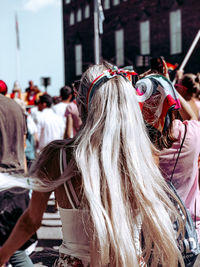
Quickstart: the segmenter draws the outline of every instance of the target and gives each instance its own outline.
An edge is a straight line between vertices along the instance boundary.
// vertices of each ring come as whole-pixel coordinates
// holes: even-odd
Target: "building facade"
[[[119,66],[133,65],[134,68],[139,74],[149,68],[149,60],[151,57],[164,56],[167,61],[173,64],[177,63],[180,66],[194,39],[200,29],[200,4],[199,0],[106,0],[101,0],[105,19],[103,23],[103,33],[100,37],[101,58]],[[94,63],[94,18],[93,14],[94,6],[93,4],[94,0],[63,0],[63,20],[64,42],[65,68],[65,82],[67,83],[79,79],[81,75],[89,65]],[[185,72],[191,72],[195,73],[200,71],[200,40],[196,46],[185,68]]]

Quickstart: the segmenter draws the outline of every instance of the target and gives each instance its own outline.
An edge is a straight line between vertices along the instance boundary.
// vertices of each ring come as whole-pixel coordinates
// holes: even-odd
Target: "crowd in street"
[[[200,74],[186,73],[176,70],[175,84],[171,81],[168,67],[163,57],[151,58],[151,68],[144,73],[138,74],[130,69],[117,67],[107,62],[89,67],[78,82],[61,87],[59,96],[53,97],[46,93],[42,93],[31,79],[23,94],[18,83],[15,83],[10,95],[5,81],[0,80],[0,247],[0,266],[8,265],[24,267],[34,266],[27,252],[28,248],[37,241],[36,231],[40,226],[50,195],[54,192],[62,223],[63,242],[59,249],[59,256],[53,267],[73,266],[82,267],[111,266],[115,267],[152,266],[192,266],[200,252],[200,183],[199,179],[200,159]],[[188,216],[192,222],[193,235],[186,237]]]

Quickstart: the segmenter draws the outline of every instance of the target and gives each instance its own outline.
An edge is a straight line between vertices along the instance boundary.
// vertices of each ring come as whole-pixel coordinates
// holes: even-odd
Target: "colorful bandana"
[[[168,111],[171,110],[177,110],[181,108],[181,105],[178,96],[174,87],[170,81],[165,77],[161,75],[152,74],[143,78],[136,83],[136,89],[138,101],[140,105],[143,116],[145,121],[149,124],[156,128],[161,132],[167,130],[171,122],[170,117]]]
[[[136,75],[138,74],[133,70],[131,66],[123,68],[124,69],[119,69],[115,66],[112,67],[114,68],[106,70],[93,81],[90,86],[88,91],[87,98],[87,104],[88,110],[93,95],[97,87],[101,84],[102,84],[110,79],[115,77],[118,75],[122,76],[123,77],[128,81],[131,81],[131,76]]]

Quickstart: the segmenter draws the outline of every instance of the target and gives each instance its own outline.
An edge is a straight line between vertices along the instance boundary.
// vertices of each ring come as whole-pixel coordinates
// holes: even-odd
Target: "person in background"
[[[53,109],[57,115],[61,116],[65,124],[66,124],[66,119],[65,115],[66,109],[70,102],[72,101],[73,97],[73,91],[71,87],[69,86],[65,86],[60,89],[60,96],[62,100],[62,101],[57,104],[53,106]]]
[[[154,161],[155,148],[150,141],[146,132],[144,121],[137,101],[136,94],[131,82],[127,78],[126,71],[114,68],[108,63],[92,66],[86,70],[82,77],[77,98],[77,102],[83,123],[82,127],[77,136],[73,139],[54,141],[45,147],[36,161],[26,182],[21,178],[21,186],[34,189],[30,206],[20,219],[9,238],[0,250],[0,264],[4,263],[7,259],[41,224],[42,217],[52,190],[55,190],[61,216],[63,235],[63,242],[59,250],[60,255],[54,266],[58,267],[65,266],[95,267],[100,266],[122,267],[145,266],[150,262],[150,266],[177,267],[179,260],[180,266],[184,266],[183,260],[177,245],[173,225],[174,218],[178,218],[181,226],[181,219],[169,197],[176,198],[167,185]],[[0,187],[9,186],[9,182],[3,185],[4,176],[0,175]],[[7,180],[13,183],[17,178],[8,176]]]
[[[59,96],[53,96],[53,104],[56,105],[62,101],[62,98]]]
[[[37,147],[40,151],[49,143],[54,140],[58,139],[62,139],[65,127],[65,125],[63,121],[51,108],[53,101],[51,96],[47,94],[44,94],[40,96],[38,104],[38,110],[41,111],[37,113],[37,124],[36,122],[37,127],[38,139],[38,143]]]
[[[38,144],[38,136],[37,127],[33,119],[31,114],[27,112],[26,113],[26,122],[27,126],[26,143],[25,153],[26,157],[27,165],[28,170],[29,170],[32,164],[36,157],[36,148]]]
[[[179,95],[177,93],[174,87],[165,75],[167,72],[167,68],[163,58],[159,58],[152,61],[155,63],[147,75],[142,75],[142,78],[136,83],[136,87],[140,95],[138,95],[138,100],[141,104],[142,112],[148,132],[153,144],[160,150],[159,155],[159,165],[163,175],[166,180],[170,180],[173,172],[173,179],[172,181],[179,195],[185,204],[186,207],[190,212],[196,228],[199,242],[200,242],[200,195],[199,182],[198,159],[200,151],[200,125],[190,105]],[[185,134],[185,138],[175,170],[174,167]],[[189,120],[181,120],[182,113]],[[156,67],[156,61],[157,59],[158,67]]]
[[[31,105],[30,106],[35,104],[35,100],[36,102],[39,98],[39,97],[42,93],[37,86],[36,87],[31,79],[29,82],[29,87],[25,89],[25,93],[24,100],[27,105]]]
[[[6,96],[8,91],[8,88],[6,84],[3,80],[0,80],[0,94]]]
[[[65,110],[64,117],[65,115],[66,121],[66,125],[65,129],[64,138],[71,138],[75,136],[78,132],[82,124],[81,118],[80,118],[78,109],[77,104],[75,98],[76,91],[73,90],[75,89],[71,89],[70,100]]]
[[[10,94],[10,98],[12,99],[19,98],[17,99],[22,99],[22,94],[20,86],[18,81],[15,81],[13,87],[12,93]]]
[[[199,121],[200,119],[200,108],[198,103],[199,103],[196,96],[200,89],[200,85],[198,81],[198,76],[192,73],[189,73],[183,74],[183,72],[178,70],[176,73],[177,78],[177,82],[175,85],[175,87],[177,90],[187,102],[190,106],[197,117]]]
[[[7,93],[7,86],[1,79],[0,84],[0,148],[0,172],[8,174],[23,174],[26,170],[26,165],[24,149],[25,149],[25,144],[26,126],[24,114],[23,109],[14,101],[8,97],[4,97]],[[0,192],[0,243],[1,247],[10,234],[18,219],[27,207],[29,200],[29,194],[28,190],[24,190],[20,193],[21,189],[17,187],[13,189]],[[25,250],[30,244],[24,242],[17,250],[13,252],[7,260],[11,263],[13,267],[29,267],[34,265],[28,256]],[[6,183],[6,177],[5,180]]]

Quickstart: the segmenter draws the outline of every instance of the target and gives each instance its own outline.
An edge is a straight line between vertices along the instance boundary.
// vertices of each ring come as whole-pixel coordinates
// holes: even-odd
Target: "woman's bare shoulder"
[[[66,154],[66,160],[69,161],[73,156],[74,143],[74,139],[64,139],[62,140],[57,140],[53,141],[46,146],[41,152],[35,161],[30,171],[30,174],[39,178],[47,178],[48,176],[48,179],[53,180],[57,179],[60,175],[60,150],[64,150]]]

